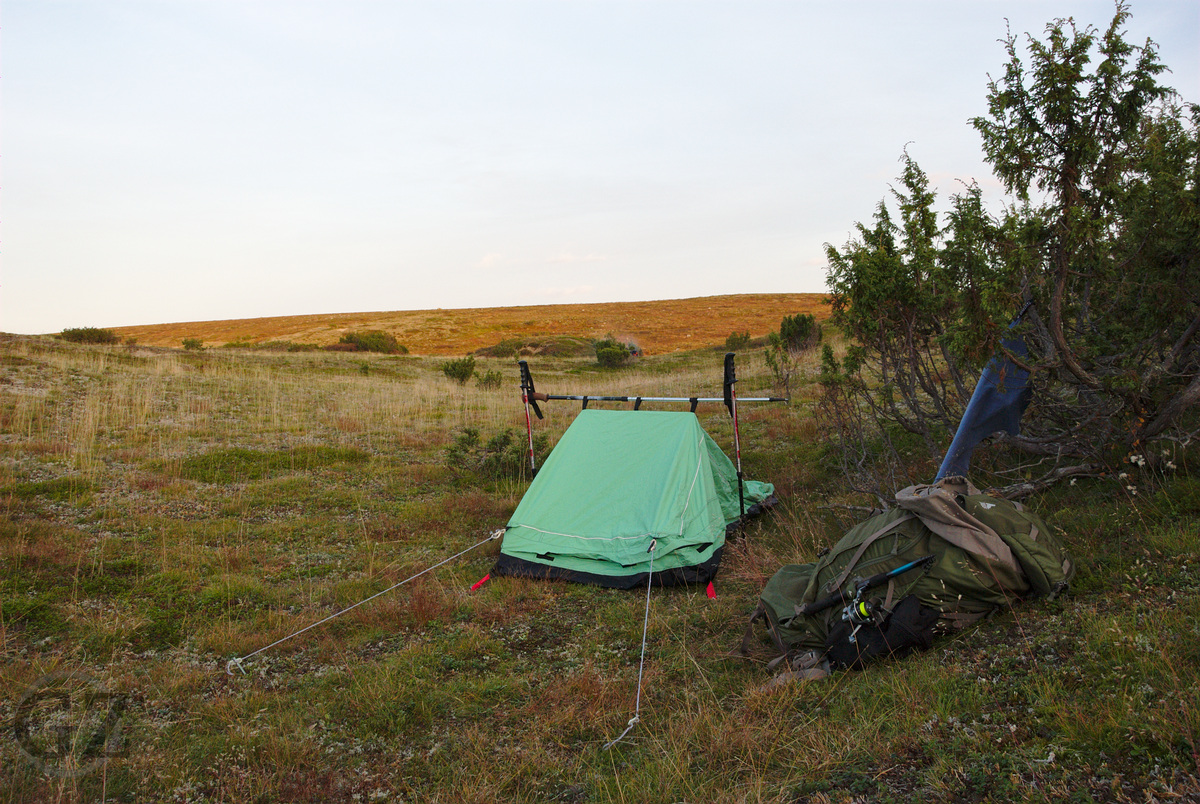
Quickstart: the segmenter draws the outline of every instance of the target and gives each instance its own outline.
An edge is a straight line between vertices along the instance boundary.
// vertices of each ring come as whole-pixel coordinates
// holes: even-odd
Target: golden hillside
[[[246,342],[288,341],[323,346],[335,343],[349,331],[382,330],[392,334],[414,354],[460,355],[516,337],[575,336],[598,339],[608,334],[634,341],[649,353],[661,353],[722,344],[731,332],[749,332],[755,338],[777,330],[782,317],[806,312],[824,320],[830,313],[823,294],[747,294],[660,301],[547,305],[520,307],[325,314],[164,324],[113,328],[123,338],[136,338],[139,344],[179,348],[183,338],[199,338],[209,347],[237,341]]]

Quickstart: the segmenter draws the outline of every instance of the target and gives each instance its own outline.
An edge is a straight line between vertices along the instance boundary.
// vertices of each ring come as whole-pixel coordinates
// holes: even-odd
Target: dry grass
[[[731,333],[748,331],[757,338],[777,330],[782,317],[804,313],[827,319],[829,310],[823,294],[749,294],[675,300],[578,305],[550,305],[502,308],[458,309],[294,316],[239,320],[177,323],[113,328],[123,339],[134,338],[142,345],[179,348],[183,338],[199,338],[209,347],[227,343],[285,341],[323,346],[335,343],[348,331],[385,330],[416,355],[463,355],[513,337],[573,336],[598,339],[610,334],[636,342],[649,353],[659,354],[722,344]]]

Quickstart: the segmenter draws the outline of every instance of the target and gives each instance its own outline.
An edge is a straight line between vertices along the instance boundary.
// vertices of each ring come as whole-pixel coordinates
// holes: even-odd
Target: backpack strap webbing
[[[916,518],[916,514],[910,512],[886,524],[867,537],[859,546],[851,559],[845,566],[843,570],[833,581],[826,585],[826,590],[830,592],[836,589],[840,589],[842,585],[854,570],[863,554],[873,543],[887,533],[904,523]]]
[[[750,642],[754,634],[754,625],[760,619],[765,622],[768,633],[782,656],[787,655],[788,647],[778,633],[772,620],[767,614],[766,604],[760,601],[748,621],[744,632],[740,650],[742,656],[748,656]]]

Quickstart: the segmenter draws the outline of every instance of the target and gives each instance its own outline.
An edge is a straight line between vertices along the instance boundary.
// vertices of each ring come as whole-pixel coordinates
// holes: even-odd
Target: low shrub
[[[496,434],[484,443],[477,428],[467,427],[457,434],[452,444],[446,448],[446,463],[452,469],[495,479],[514,479],[522,477],[529,469],[528,442],[508,428]],[[546,456],[549,440],[545,434],[535,434],[533,440],[534,453],[540,466]]]
[[[766,362],[775,379],[776,386],[782,389],[787,396],[791,396],[791,383],[800,370],[801,356],[821,342],[823,329],[812,314],[798,314],[790,317],[786,316],[781,320],[779,332],[768,334],[768,346],[764,353]],[[827,344],[825,348],[827,358],[832,355]]]
[[[627,365],[638,352],[638,347],[634,344],[622,343],[611,336],[596,342],[594,346],[598,363],[603,367],[612,368]]]
[[[88,327],[72,328],[63,329],[60,334],[61,339],[70,342],[86,344],[117,344],[122,341],[117,334],[109,329]]]
[[[503,380],[503,376],[501,372],[494,370],[490,370],[485,373],[477,376],[476,381],[477,387],[484,390],[495,390],[501,387]]]
[[[780,326],[779,336],[785,348],[802,351],[812,347],[821,341],[822,335],[821,327],[812,314],[799,314],[794,316],[782,318]]]
[[[408,354],[408,349],[399,343],[394,336],[381,330],[368,330],[360,332],[350,332],[340,337],[339,344],[351,344],[356,351],[375,352],[387,354]]]
[[[441,369],[446,376],[463,386],[473,375],[475,370],[475,358],[469,355],[463,358],[449,361],[442,364]]]
[[[191,351],[198,351],[203,349],[203,341],[198,338],[184,338],[181,342],[184,349]]]
[[[740,351],[749,347],[751,343],[752,338],[748,330],[740,333],[736,332],[731,333],[727,338],[725,342],[725,349],[728,351]]]

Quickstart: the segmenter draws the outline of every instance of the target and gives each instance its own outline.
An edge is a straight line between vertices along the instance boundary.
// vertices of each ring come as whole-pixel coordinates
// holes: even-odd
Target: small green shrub
[[[727,338],[725,342],[725,349],[728,351],[740,351],[746,349],[750,345],[752,338],[748,330],[740,333],[736,332],[731,333]]]
[[[475,358],[469,355],[465,357],[449,361],[442,364],[441,369],[445,376],[463,385],[473,376],[475,369]]]
[[[820,342],[822,337],[821,327],[812,314],[800,314],[782,318],[779,332],[768,334],[768,346],[764,353],[766,363],[775,379],[776,386],[782,389],[787,396],[791,396],[791,384],[800,369],[800,357]],[[827,356],[832,354],[826,346]]]
[[[452,444],[446,448],[446,462],[449,467],[461,472],[467,472],[494,479],[517,479],[529,470],[528,441],[516,435],[510,428],[494,435],[484,444],[477,428],[467,427],[457,434]],[[535,434],[533,441],[534,452],[539,466],[544,460],[548,445],[548,437],[544,434]]]
[[[606,338],[596,342],[594,346],[598,363],[603,367],[612,368],[628,364],[639,350],[635,344],[622,343],[610,335]]]
[[[376,352],[387,354],[408,354],[408,349],[399,343],[394,336],[381,330],[370,330],[359,332],[351,332],[344,335],[340,338],[339,343],[352,345],[356,351]]]
[[[820,342],[822,337],[821,327],[812,314],[799,314],[794,316],[783,318],[780,325],[779,336],[785,348],[801,351],[808,349]]]
[[[121,342],[119,337],[113,330],[90,327],[70,328],[62,330],[60,336],[63,340],[76,343],[91,344],[117,344]]]
[[[476,380],[477,387],[484,390],[495,390],[501,387],[503,380],[503,376],[501,372],[494,370],[489,370],[485,374],[477,375]]]
[[[182,345],[185,350],[194,351],[198,351],[203,349],[203,341],[198,338],[184,338],[182,341]]]

